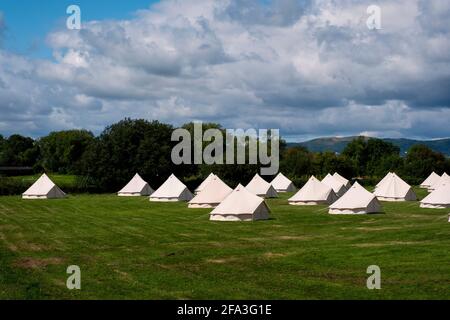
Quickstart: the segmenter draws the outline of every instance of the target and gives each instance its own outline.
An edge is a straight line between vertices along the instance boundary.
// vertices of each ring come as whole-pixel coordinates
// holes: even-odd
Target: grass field
[[[48,174],[49,178],[59,186],[62,188],[65,186],[72,186],[75,184],[77,176],[73,175],[59,174]],[[11,178],[13,179],[22,182],[26,184],[32,185],[42,174],[36,174],[35,175],[19,176],[15,176]]]
[[[120,198],[113,195],[72,195],[65,199],[44,201],[38,200],[25,201],[18,197],[0,197],[0,299],[246,299],[448,299],[450,290],[450,227],[447,210],[419,209],[419,202],[399,203],[383,203],[385,213],[359,216],[341,216],[329,215],[325,206],[306,207],[288,206],[286,200],[289,194],[268,202],[272,211],[271,220],[246,223],[209,222],[208,217],[209,209],[188,209],[185,203],[150,203],[147,198]],[[82,289],[70,291],[66,287],[66,267],[73,264],[81,267]],[[367,267],[375,264],[381,267],[382,290],[370,290],[366,289]]]

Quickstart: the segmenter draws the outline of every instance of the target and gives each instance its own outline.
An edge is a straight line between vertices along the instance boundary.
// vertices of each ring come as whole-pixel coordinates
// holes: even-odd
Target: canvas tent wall
[[[193,195],[188,189],[176,176],[172,174],[150,197],[150,201],[168,202],[181,201],[190,201],[193,197]]]
[[[214,176],[198,195],[196,195],[189,203],[188,208],[213,208],[220,204],[233,190],[226,184],[217,176]]]
[[[118,192],[118,196],[147,196],[151,195],[154,191],[149,185],[146,181],[143,180],[141,176],[140,176],[137,172],[134,177],[130,180],[128,184]]]
[[[436,182],[431,185],[428,190],[431,191],[435,190],[444,185],[450,183],[450,177],[447,173],[443,173],[443,174],[440,178],[436,180]]]
[[[294,192],[296,191],[296,187],[294,185],[291,180],[290,180],[280,172],[272,181],[271,184],[277,192],[282,192],[280,193],[287,192]]]
[[[292,197],[288,199],[289,205],[309,205],[330,204],[334,202],[338,198],[332,188],[323,183],[313,176],[312,176],[304,186]]]
[[[338,173],[336,171],[333,175],[333,177],[337,179],[348,188],[352,187],[351,186],[351,184],[348,179],[345,178]]]
[[[390,172],[385,176],[384,176],[382,180],[378,182],[376,186],[375,185],[375,190],[386,183],[386,180],[387,182],[390,178],[392,174],[392,172]]]
[[[356,181],[353,186],[338,200],[329,206],[329,214],[365,214],[370,213],[381,212],[382,208],[380,203],[373,193],[371,193],[364,188]]]
[[[413,201],[417,200],[417,196],[409,184],[408,184],[397,175],[393,173],[388,176],[388,177],[375,191],[374,193],[378,200],[385,201]]]
[[[61,198],[65,197],[65,193],[57,186],[54,183],[48,176],[44,173],[31,187],[22,194],[22,199],[48,199]]]
[[[256,174],[252,180],[247,184],[246,189],[251,192],[258,196],[266,198],[274,198],[279,196],[273,186],[257,174]]]
[[[202,183],[194,190],[195,194],[197,194],[201,192],[204,188],[211,180],[211,179],[215,177],[215,175],[214,173],[210,173],[206,179],[202,181]]]
[[[440,179],[440,176],[434,172],[432,172],[420,185],[421,188],[429,188],[434,184]]]
[[[251,221],[268,219],[270,211],[263,198],[255,195],[240,184],[210,213],[210,220],[215,221]]]
[[[439,209],[450,208],[450,183],[443,185],[429,194],[429,195],[422,200],[420,206],[423,208],[430,208]]]
[[[331,187],[337,196],[340,197],[347,191],[347,187],[339,180],[330,174],[326,174],[328,175],[322,180],[322,184],[323,183],[328,186]]]

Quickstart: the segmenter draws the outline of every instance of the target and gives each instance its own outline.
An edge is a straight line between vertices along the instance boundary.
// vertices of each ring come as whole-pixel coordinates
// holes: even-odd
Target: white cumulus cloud
[[[368,30],[366,9],[374,1],[292,0],[275,0],[268,2],[253,0],[204,1],[197,0],[167,0],[139,12],[130,20],[84,21],[82,30],[68,30],[62,27],[47,36],[47,43],[53,51],[54,60],[40,60],[17,56],[4,50],[0,52],[0,130],[5,133],[17,132],[38,136],[53,130],[82,127],[98,132],[105,126],[124,117],[156,119],[178,125],[193,120],[216,121],[230,128],[244,127],[279,128],[284,136],[297,138],[326,135],[347,135],[365,132],[379,136],[432,138],[450,136],[450,94],[448,89],[450,82],[450,33],[448,0],[427,0],[375,1],[381,9],[382,30]]]

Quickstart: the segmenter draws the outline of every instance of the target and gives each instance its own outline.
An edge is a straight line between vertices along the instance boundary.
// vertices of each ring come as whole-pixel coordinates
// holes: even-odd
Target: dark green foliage
[[[355,173],[355,170],[352,162],[344,155],[338,155],[334,153],[330,152],[326,152],[322,153],[318,153],[314,154],[314,171],[318,177],[323,177],[329,173],[333,174],[334,172],[338,172],[342,175],[348,177],[353,177]]]
[[[0,166],[17,167],[30,166],[34,166],[36,163],[39,155],[39,151],[38,147],[33,139],[28,137],[24,137],[16,134],[17,135],[11,135],[7,140],[1,137],[0,142]]]
[[[382,171],[387,172],[386,169],[392,165],[396,165],[397,163],[393,157],[400,158],[400,149],[392,144],[379,139],[367,139],[363,137],[359,137],[348,144],[341,155],[348,157],[349,160],[353,162],[356,172],[360,176],[370,176]],[[390,157],[389,161],[381,163],[379,160]],[[390,168],[388,169],[392,170],[395,168]]]
[[[174,144],[171,140],[171,136],[173,129],[170,125],[163,124],[157,121],[150,122],[145,120],[136,120],[126,119],[108,127],[104,131],[89,147],[86,151],[82,161],[82,169],[83,175],[88,177],[96,184],[99,189],[107,191],[116,191],[126,183],[137,172],[153,186],[159,186],[172,172],[179,176],[183,171],[182,166],[175,166],[171,160],[171,151]]]
[[[282,162],[280,165],[281,170],[290,176],[301,176],[307,174],[313,170],[313,154],[309,152],[306,148],[302,147],[294,147],[296,148],[291,148],[287,150],[284,154]]]
[[[409,184],[418,185],[433,171],[439,174],[450,171],[450,160],[440,153],[434,151],[423,145],[414,145],[405,157],[401,157],[397,146],[383,140],[372,138],[360,137],[349,142],[341,154],[330,152],[324,152],[314,153],[310,152],[304,147],[290,147],[284,153],[281,162],[281,171],[288,175],[294,182],[298,181],[295,185],[302,186],[298,183],[306,181],[305,177],[312,175],[322,178],[328,173],[338,172],[348,178],[358,178],[363,185],[374,185],[389,172],[396,172],[404,178]]]
[[[80,161],[85,151],[95,138],[91,132],[83,130],[71,130],[69,131],[65,131],[53,132],[39,140],[39,144],[41,155],[41,165],[46,171],[53,172],[75,174],[81,174]]]
[[[234,158],[235,164],[227,164],[228,165],[214,164],[210,165],[204,164],[197,166],[198,175],[201,177],[200,182],[212,172],[218,175],[222,179],[231,187],[235,187],[240,183],[245,185],[253,178],[256,173],[260,174],[261,164],[249,164],[249,147],[250,141],[254,142],[257,148],[265,147],[270,156],[272,137],[269,135],[267,143],[260,140],[250,140],[250,137],[246,137],[245,142],[245,154],[246,164],[237,164],[238,140],[235,136],[233,139],[234,147]],[[228,142],[227,139],[225,130],[218,124],[208,123],[203,125],[203,129],[204,131],[211,128],[221,129],[223,137],[224,146]],[[282,157],[286,144],[282,139],[279,143],[280,155]],[[190,123],[182,127],[189,130],[193,137],[193,124]],[[226,148],[224,147],[223,152],[223,163],[226,164]],[[210,142],[203,142],[203,147],[207,146]],[[262,177],[269,181],[270,181],[272,177]],[[193,172],[197,172],[194,169]]]
[[[28,174],[33,168],[35,173],[43,172],[78,175],[77,184],[72,190],[87,192],[110,192],[117,191],[137,172],[147,180],[153,188],[157,188],[172,172],[187,184],[190,189],[195,189],[209,173],[214,172],[233,188],[239,183],[247,184],[261,168],[261,164],[240,164],[220,165],[194,164],[194,123],[191,122],[181,126],[191,134],[192,155],[190,164],[174,165],[171,158],[172,149],[179,141],[170,141],[174,128],[170,125],[154,121],[126,119],[108,127],[97,137],[85,130],[74,130],[54,132],[35,141],[31,138],[15,135],[5,138],[0,134],[0,167],[8,167],[6,171],[0,171],[0,175]],[[300,188],[312,174],[321,179],[328,173],[338,172],[349,179],[356,178],[363,184],[375,184],[390,171],[396,172],[410,184],[419,184],[433,171],[439,174],[450,171],[450,160],[440,153],[432,150],[424,145],[414,145],[403,158],[398,147],[387,141],[373,138],[359,137],[346,141],[346,145],[341,154],[333,152],[312,152],[301,146],[287,148],[286,141],[280,140],[280,170]],[[0,194],[16,194],[23,191],[23,186],[15,183],[4,182]],[[216,123],[202,123],[203,133],[212,128],[221,130],[224,143],[226,142],[226,130]],[[246,138],[246,163],[248,163],[248,147],[250,140]],[[212,142],[201,142],[203,149]],[[226,163],[226,151],[224,147],[223,162]],[[256,141],[259,148],[266,142]],[[270,181],[274,176],[265,176],[266,181]],[[272,141],[268,140],[268,151]]]
[[[30,184],[22,182],[22,181],[15,179],[11,177],[0,177],[0,196],[9,195],[17,195],[21,194],[26,190],[29,188]]]
[[[50,178],[66,193],[70,194],[77,193],[98,192],[100,191],[95,183],[91,180],[92,178],[81,176],[67,175],[49,174]],[[0,177],[0,196],[7,195],[20,195],[30,187],[40,176],[40,173],[35,175],[29,176]]]
[[[431,149],[424,145],[413,145],[405,158],[405,172],[411,173],[414,172],[414,176],[421,178],[425,178],[433,171],[441,175],[444,171],[449,170],[449,160],[447,159],[440,153],[432,151]]]
[[[194,145],[195,141],[194,128],[194,122],[190,122],[185,124],[181,128],[185,129],[190,132],[191,138],[191,164],[189,165],[187,164],[182,166],[185,170],[184,176],[191,176],[191,179],[188,179],[187,183],[190,185],[195,186],[194,189],[200,184],[204,177],[206,177],[211,172],[218,171],[214,166],[202,165],[198,165],[194,164]],[[204,134],[206,130],[211,129],[217,129],[221,130],[225,142],[225,129],[222,128],[220,124],[214,123],[202,123],[202,131]],[[200,141],[203,149],[210,143],[208,142]]]
[[[355,171],[353,167],[353,164],[346,156],[338,155],[332,152],[316,153],[312,153],[303,147],[288,148],[284,154],[280,165],[281,171],[290,177],[296,186],[301,187],[308,179],[310,175],[314,175],[318,178],[322,178],[329,173],[339,172],[343,175],[349,177],[353,177]]]

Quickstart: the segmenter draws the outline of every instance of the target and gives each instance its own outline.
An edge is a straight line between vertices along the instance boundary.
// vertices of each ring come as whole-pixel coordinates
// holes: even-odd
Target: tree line
[[[240,182],[247,183],[259,170],[261,166],[252,164],[216,165],[175,165],[171,160],[171,150],[178,143],[171,141],[171,135],[175,128],[171,125],[155,121],[125,119],[109,126],[98,137],[86,130],[72,130],[53,132],[43,138],[35,139],[15,134],[7,138],[0,135],[0,167],[30,167],[34,173],[44,172],[76,175],[81,189],[104,192],[116,191],[138,171],[153,187],[157,187],[172,173],[183,179],[189,187],[194,188],[210,172],[215,172],[228,183],[233,186]],[[395,171],[411,184],[418,184],[433,171],[440,174],[445,171],[450,172],[450,160],[440,153],[434,151],[423,145],[413,145],[405,157],[400,156],[400,150],[397,146],[379,139],[361,137],[350,142],[341,154],[330,152],[313,153],[303,147],[288,148],[284,141],[280,141],[280,170],[300,186],[305,182],[310,175],[315,175],[320,178],[336,171],[349,178],[359,178],[364,183],[373,185],[389,171]],[[203,123],[203,129],[214,128],[224,130],[218,123]],[[187,123],[181,127],[193,131],[193,123]]]

